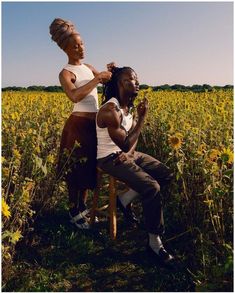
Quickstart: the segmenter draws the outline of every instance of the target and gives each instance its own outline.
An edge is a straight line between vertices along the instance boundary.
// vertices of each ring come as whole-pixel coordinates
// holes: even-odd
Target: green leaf
[[[41,166],[41,169],[46,177],[47,174],[47,169],[46,164]]]

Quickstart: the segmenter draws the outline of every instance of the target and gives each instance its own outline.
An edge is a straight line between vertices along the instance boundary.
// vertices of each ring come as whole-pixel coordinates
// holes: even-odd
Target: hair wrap
[[[76,30],[72,22],[64,20],[60,18],[56,18],[51,24],[50,27],[49,27],[52,40],[56,42],[60,48],[64,50],[67,47],[69,40],[70,35],[79,34]]]

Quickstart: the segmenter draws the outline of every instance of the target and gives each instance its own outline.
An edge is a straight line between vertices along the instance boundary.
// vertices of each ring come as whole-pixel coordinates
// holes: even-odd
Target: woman
[[[66,54],[68,58],[68,63],[62,70],[59,75],[59,79],[62,87],[67,96],[74,104],[72,113],[66,122],[62,134],[59,157],[58,172],[58,177],[65,175],[69,196],[69,214],[72,222],[80,229],[88,229],[89,227],[87,215],[88,211],[86,208],[87,189],[94,189],[96,185],[96,147],[97,149],[95,118],[98,110],[98,96],[96,86],[100,83],[105,83],[110,79],[112,74],[108,71],[98,72],[91,65],[85,64],[81,61],[84,57],[84,44],[80,35],[71,22],[57,18],[50,24],[50,31],[51,37]]]

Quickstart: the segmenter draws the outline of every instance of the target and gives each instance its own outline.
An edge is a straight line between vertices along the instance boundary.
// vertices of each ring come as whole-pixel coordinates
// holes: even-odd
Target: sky
[[[2,82],[2,87],[13,86],[48,85],[59,85],[58,74],[68,61],[67,56],[51,39],[49,33],[49,24],[57,17],[72,21],[81,35],[85,44],[85,58],[82,62],[90,64],[99,71],[105,70],[107,63],[114,61],[120,66],[131,66],[136,72],[139,78],[140,84],[157,85],[167,84],[171,85],[178,84],[186,85],[201,84],[220,85],[233,84],[233,2],[2,2]]]

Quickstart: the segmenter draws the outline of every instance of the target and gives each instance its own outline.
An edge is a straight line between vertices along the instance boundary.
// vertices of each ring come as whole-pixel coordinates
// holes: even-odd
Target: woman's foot
[[[70,221],[73,225],[74,223],[76,227],[80,229],[90,229],[89,218],[87,216],[89,212],[89,210],[87,209],[80,210],[77,208],[71,208],[69,211]]]

